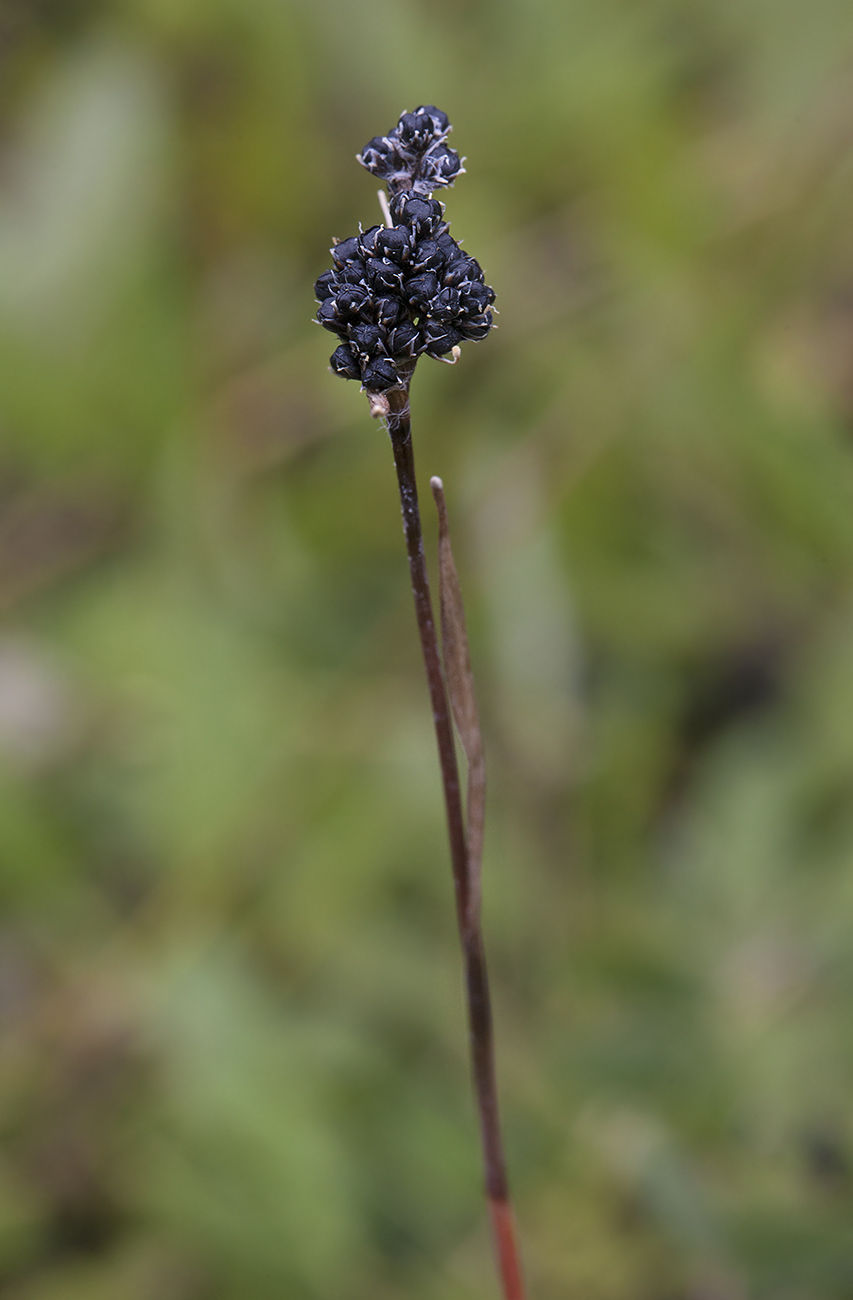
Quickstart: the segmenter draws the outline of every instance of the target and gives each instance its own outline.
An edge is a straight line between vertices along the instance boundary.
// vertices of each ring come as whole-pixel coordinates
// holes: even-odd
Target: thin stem
[[[408,387],[389,391],[387,421],[395,459],[416,616],[433,713],[447,818],[459,929],[464,959],[474,1082],[480,1121],[486,1185],[504,1300],[524,1300],[525,1295],[503,1154],[496,1085],[493,1027],[485,956],[477,910],[469,908],[470,875],[456,751],[431,602],[418,502],[411,434]]]

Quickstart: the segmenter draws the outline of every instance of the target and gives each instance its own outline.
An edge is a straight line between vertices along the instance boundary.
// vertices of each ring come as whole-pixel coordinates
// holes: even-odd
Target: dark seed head
[[[348,378],[359,378],[369,393],[381,393],[408,381],[416,358],[425,351],[434,357],[444,356],[463,339],[483,339],[492,327],[493,290],[485,284],[480,264],[461,250],[443,219],[443,207],[432,195],[434,190],[449,184],[464,170],[459,156],[445,143],[451,126],[446,115],[432,105],[423,105],[403,115],[387,136],[375,137],[364,147],[358,161],[386,182],[393,226],[375,226],[334,246],[332,253],[334,267],[319,277],[314,287],[318,301],[317,320],[342,340],[330,361],[333,372]]]

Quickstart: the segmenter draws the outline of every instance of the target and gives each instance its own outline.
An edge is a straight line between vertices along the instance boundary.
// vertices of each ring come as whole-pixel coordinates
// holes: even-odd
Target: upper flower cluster
[[[451,184],[464,170],[458,154],[447,146],[446,139],[452,127],[446,114],[430,105],[418,107],[413,113],[403,113],[396,127],[386,136],[374,137],[357,156],[362,165],[387,184],[390,195],[409,190],[428,197],[434,190]]]
[[[341,340],[330,360],[332,370],[342,377],[360,380],[367,393],[380,394],[408,382],[417,357],[424,354],[439,358],[455,350],[463,339],[483,339],[492,327],[493,290],[485,284],[480,264],[459,247],[443,218],[443,205],[431,197],[432,188],[448,184],[462,170],[458,157],[443,144],[450,127],[446,115],[430,106],[402,116],[390,136],[373,139],[360,156],[362,163],[387,181],[390,194],[387,226],[377,226],[335,244],[331,250],[334,266],[316,280],[315,291],[319,306],[316,319]]]

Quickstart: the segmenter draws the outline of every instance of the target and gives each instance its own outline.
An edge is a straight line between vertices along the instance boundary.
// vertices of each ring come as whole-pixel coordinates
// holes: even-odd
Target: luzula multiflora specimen
[[[433,617],[418,503],[410,425],[409,386],[419,356],[456,361],[462,340],[485,338],[492,326],[493,291],[485,283],[480,265],[453,240],[433,191],[451,184],[463,170],[459,157],[446,143],[450,125],[446,115],[431,105],[404,114],[388,136],[373,138],[359,156],[359,162],[387,184],[388,198],[379,193],[386,222],[333,245],[334,267],[316,280],[317,320],[341,340],[330,361],[334,374],[360,380],[374,416],[384,418],[392,442],[419,633],[433,713],[446,809],[459,929],[464,959],[475,1090],[480,1118],[487,1192],[504,1300],[525,1300],[506,1175],[497,1102],[491,1006],[480,921],[480,869],[485,791],[485,771],[460,590],[452,554],[441,479],[433,478],[431,484],[439,513],[439,555],[443,664]],[[466,810],[464,814],[450,710],[468,762]]]

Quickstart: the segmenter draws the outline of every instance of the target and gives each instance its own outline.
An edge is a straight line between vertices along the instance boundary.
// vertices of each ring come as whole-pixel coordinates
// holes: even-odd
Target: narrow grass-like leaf
[[[467,839],[469,880],[467,926],[476,927],[479,918],[485,807],[485,756],[476,702],[462,595],[452,549],[442,480],[434,476],[430,482],[439,517],[439,580],[442,638],[442,657],[452,712],[468,765],[467,794]]]

